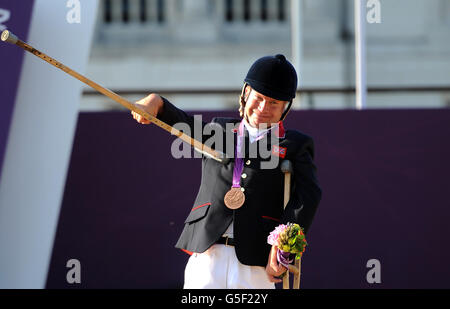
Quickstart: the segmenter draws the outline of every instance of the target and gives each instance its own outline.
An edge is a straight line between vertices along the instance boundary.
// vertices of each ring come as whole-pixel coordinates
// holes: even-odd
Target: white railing
[[[248,22],[271,22],[275,21],[282,22],[286,22],[289,18],[288,10],[289,0],[221,0],[219,11],[223,10],[221,15],[226,22],[237,22],[241,21]]]
[[[102,0],[100,4],[100,14],[101,22],[105,24],[152,23],[163,23],[169,20],[176,20],[184,14],[183,10],[188,12],[191,10],[186,10],[186,5],[191,5],[184,0]],[[248,23],[257,22],[287,22],[289,18],[289,0],[205,0],[202,5],[215,8],[212,17],[230,23],[243,21]],[[182,11],[176,13],[177,9]]]
[[[98,18],[97,36],[99,43],[130,42],[165,42],[182,40],[186,41],[207,42],[232,40],[238,41],[260,40],[270,37],[285,40],[289,39],[288,31],[290,26],[290,0],[101,0]]]
[[[151,23],[156,23],[160,24],[165,22],[167,18],[167,6],[166,1],[162,0],[102,0],[100,4],[100,16],[102,24],[127,24],[140,23],[144,24]]]

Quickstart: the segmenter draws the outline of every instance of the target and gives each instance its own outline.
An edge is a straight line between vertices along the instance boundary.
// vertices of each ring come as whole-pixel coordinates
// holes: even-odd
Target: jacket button
[[[250,165],[251,163],[250,159],[249,161],[248,159],[246,162],[246,165]]]
[[[241,187],[241,191],[244,192],[245,190],[245,188]]]
[[[240,176],[244,179],[247,178],[247,174],[245,173],[244,173]]]

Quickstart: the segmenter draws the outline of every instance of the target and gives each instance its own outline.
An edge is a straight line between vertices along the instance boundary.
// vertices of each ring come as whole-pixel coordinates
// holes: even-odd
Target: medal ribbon
[[[233,183],[232,187],[235,188],[239,188],[240,186],[240,181],[241,175],[243,170],[244,162],[242,151],[242,145],[244,138],[244,124],[243,120],[242,120],[239,126],[239,130],[238,132],[236,145],[235,154],[235,163],[233,173]]]
[[[235,152],[235,163],[233,173],[233,183],[232,187],[235,188],[239,188],[240,186],[240,178],[243,170],[244,162],[244,156],[242,153],[242,144],[244,140],[244,121],[243,119],[240,123],[238,133]],[[272,128],[269,129],[255,139],[255,141],[257,141],[263,138]],[[284,128],[282,128],[282,122],[280,122],[279,125],[281,124],[281,128],[276,128],[278,129],[282,129],[283,135],[284,133]]]

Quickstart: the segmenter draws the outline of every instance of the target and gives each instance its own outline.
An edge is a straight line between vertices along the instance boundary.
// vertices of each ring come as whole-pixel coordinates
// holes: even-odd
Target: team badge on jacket
[[[272,154],[284,159],[286,154],[287,148],[278,146],[277,145],[273,145],[272,150]]]

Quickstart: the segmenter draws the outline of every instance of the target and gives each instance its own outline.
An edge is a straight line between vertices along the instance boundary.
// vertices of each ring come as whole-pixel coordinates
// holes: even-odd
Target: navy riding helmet
[[[296,71],[292,64],[287,60],[285,56],[281,54],[278,54],[274,56],[266,56],[256,60],[249,70],[245,79],[245,83],[242,93],[242,98],[245,91],[246,86],[249,85],[255,90],[260,93],[271,98],[283,101],[289,101],[289,104],[281,117],[280,121],[284,120],[284,119],[292,104],[292,100],[296,97],[297,85],[298,80]]]

